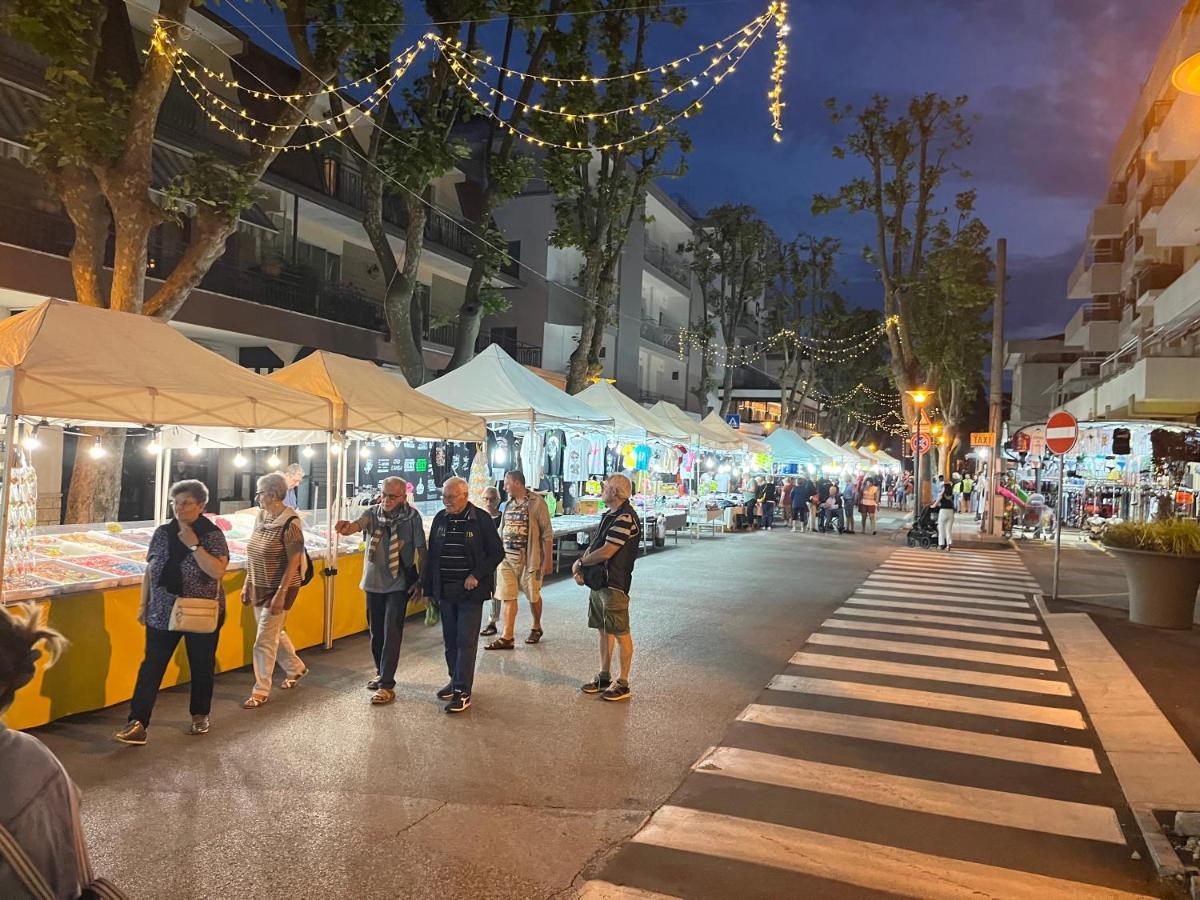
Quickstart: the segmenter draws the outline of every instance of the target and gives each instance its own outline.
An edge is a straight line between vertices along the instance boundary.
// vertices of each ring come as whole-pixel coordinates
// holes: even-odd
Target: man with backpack
[[[630,502],[633,487],[626,476],[617,474],[610,477],[604,484],[603,499],[608,507],[597,531],[586,551],[574,564],[572,570],[576,583],[590,587],[588,625],[599,632],[601,669],[594,679],[580,688],[585,694],[600,694],[605,701],[627,701],[631,695],[629,680],[633,650],[629,619],[629,606],[633,567],[638,553],[641,531],[640,519]],[[614,648],[618,643],[620,647],[620,673],[614,682],[611,676],[611,665]]]
[[[375,665],[375,677],[367,682],[367,689],[374,691],[370,702],[376,706],[391,703],[395,698],[395,680],[408,604],[421,596],[420,572],[424,567],[426,541],[421,516],[407,501],[407,484],[401,477],[390,477],[383,480],[380,503],[371,506],[355,521],[338,521],[334,528],[339,535],[350,535],[361,531],[366,535],[367,549],[364,558],[361,586],[366,594],[372,653]]]

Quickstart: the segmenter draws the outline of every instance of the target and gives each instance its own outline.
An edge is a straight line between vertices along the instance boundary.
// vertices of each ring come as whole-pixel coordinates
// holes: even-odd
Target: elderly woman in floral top
[[[205,484],[194,479],[174,483],[169,490],[175,518],[157,528],[149,546],[143,589],[144,607],[139,617],[146,629],[145,655],[137,677],[128,724],[114,736],[118,742],[137,745],[145,744],[153,706],[166,669],[181,637],[185,643],[191,675],[190,734],[201,735],[208,732],[218,638],[226,609],[222,579],[229,561],[229,551],[223,532],[203,515],[209,497]],[[220,612],[217,628],[211,633],[169,631],[171,612],[177,597],[218,599]]]

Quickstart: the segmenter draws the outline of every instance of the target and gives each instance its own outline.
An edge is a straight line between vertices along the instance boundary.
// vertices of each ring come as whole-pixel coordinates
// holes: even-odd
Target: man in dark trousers
[[[446,658],[450,681],[436,696],[447,701],[446,713],[464,712],[470,705],[483,605],[494,592],[496,568],[506,555],[496,527],[488,511],[477,508],[468,501],[468,483],[460,477],[451,477],[442,486],[444,509],[435,516],[430,530],[428,563],[423,574],[425,594],[439,605]]]

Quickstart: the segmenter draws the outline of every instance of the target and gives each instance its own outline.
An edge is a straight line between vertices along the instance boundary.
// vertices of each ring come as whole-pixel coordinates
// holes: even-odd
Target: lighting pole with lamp
[[[917,408],[916,425],[916,441],[914,447],[914,525],[918,523],[920,518],[922,493],[921,488],[921,455],[920,449],[921,437],[921,411],[930,398],[930,393],[923,389],[905,390],[905,393]]]

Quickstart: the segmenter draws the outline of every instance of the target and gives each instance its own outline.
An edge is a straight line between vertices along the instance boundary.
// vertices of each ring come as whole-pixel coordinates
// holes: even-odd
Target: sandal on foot
[[[267,698],[263,697],[250,696],[241,706],[245,709],[251,709],[260,707],[267,702]]]
[[[381,688],[373,694],[370,701],[372,705],[383,705],[391,703],[395,700],[396,695],[394,689]]]
[[[498,630],[495,624],[491,623],[480,632],[480,636],[491,636],[497,634]]]
[[[307,667],[299,673],[293,676],[289,676],[282,681],[280,685],[281,689],[291,689],[295,687],[299,681],[309,673],[309,669]]]
[[[483,647],[486,650],[510,650],[514,649],[515,644],[513,639],[508,639],[501,637]]]
[[[526,644],[537,644],[544,634],[543,630],[539,628],[531,629],[531,631],[525,641]]]

